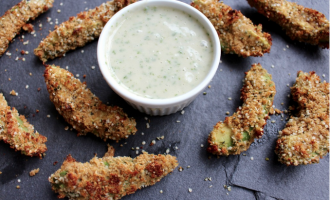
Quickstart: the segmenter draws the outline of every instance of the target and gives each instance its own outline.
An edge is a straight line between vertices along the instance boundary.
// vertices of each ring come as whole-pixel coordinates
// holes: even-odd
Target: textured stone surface
[[[207,95],[200,94],[190,106],[184,109],[186,114],[175,113],[169,116],[157,117],[147,116],[150,121],[150,128],[146,129],[146,115],[134,110],[109,88],[98,69],[96,54],[97,40],[84,47],[68,53],[65,57],[49,61],[49,64],[55,64],[64,67],[69,66],[69,72],[80,75],[79,79],[87,82],[88,87],[105,103],[121,106],[131,116],[136,118],[138,131],[136,135],[118,143],[111,141],[105,142],[91,134],[77,138],[75,131],[65,131],[64,128],[68,125],[58,113],[50,101],[43,78],[44,66],[33,54],[33,50],[55,25],[55,18],[60,23],[75,15],[86,8],[93,8],[101,4],[103,0],[56,0],[52,9],[32,22],[35,28],[37,37],[27,33],[20,34],[9,47],[8,51],[13,54],[9,58],[6,54],[0,58],[0,92],[4,93],[9,105],[17,108],[20,113],[26,115],[30,123],[42,134],[48,138],[46,156],[42,159],[26,157],[8,147],[10,146],[0,141],[0,200],[15,199],[57,199],[48,182],[48,177],[59,168],[67,154],[71,154],[76,159],[81,162],[89,161],[96,153],[101,157],[107,151],[107,142],[115,147],[117,156],[136,156],[136,152],[130,148],[140,146],[150,153],[164,153],[169,148],[170,154],[178,157],[179,165],[185,169],[181,172],[176,170],[154,186],[143,189],[123,199],[266,199],[329,199],[329,155],[321,160],[319,164],[295,167],[287,167],[278,163],[274,151],[277,132],[283,128],[285,123],[280,116],[272,116],[268,123],[263,138],[254,143],[245,155],[216,158],[206,153],[206,139],[216,122],[225,119],[227,110],[232,114],[241,103],[239,98],[245,71],[249,70],[252,63],[259,63],[272,74],[277,90],[274,105],[283,111],[288,108],[290,100],[287,96],[290,92],[288,85],[294,83],[297,71],[314,71],[329,82],[329,51],[292,41],[286,36],[279,26],[260,15],[243,0],[224,1],[235,9],[239,9],[256,24],[263,23],[263,30],[272,34],[273,44],[270,54],[257,58],[240,58],[235,55],[223,55],[217,73],[210,84],[211,88],[206,88]],[[300,0],[298,3],[321,11],[329,18],[329,0],[316,1]],[[0,15],[1,15],[20,0],[0,1]],[[35,177],[29,177],[29,171],[40,167],[40,171]],[[150,142],[160,136],[164,136],[164,140],[157,141],[154,146],[149,146]],[[8,93],[14,89],[19,95],[14,97]],[[20,50],[30,51],[28,55],[21,56]],[[16,56],[26,58],[25,62],[21,60],[15,61]],[[231,191],[225,190],[224,185],[231,185]],[[22,34],[25,41],[29,40],[29,45],[23,45]],[[47,23],[47,17],[51,17],[53,24]],[[213,181],[203,181],[210,176]],[[141,145],[142,141],[146,141],[146,145]],[[189,188],[193,189],[191,193],[187,192]],[[90,66],[97,66],[93,71]],[[58,161],[57,165],[53,166],[54,161]],[[43,29],[38,28],[41,22]],[[270,161],[264,161],[267,156]],[[20,185],[20,189],[15,188]],[[40,112],[36,113],[37,108]]]

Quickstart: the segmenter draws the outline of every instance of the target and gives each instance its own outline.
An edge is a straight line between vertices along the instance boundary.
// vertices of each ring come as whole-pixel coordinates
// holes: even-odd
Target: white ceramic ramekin
[[[141,112],[151,115],[168,115],[177,112],[190,104],[201,92],[209,83],[215,74],[217,70],[220,59],[221,50],[220,47],[220,42],[216,31],[210,22],[203,14],[193,7],[185,3],[174,0],[143,0],[130,5],[121,10],[117,13],[108,21],[103,30],[98,41],[97,54],[98,61],[101,72],[109,86],[130,105]],[[120,19],[122,15],[129,11],[142,7],[146,7],[147,6],[164,6],[174,8],[185,12],[199,21],[210,35],[211,42],[213,43],[213,58],[212,65],[209,72],[201,83],[187,93],[172,98],[164,99],[151,99],[139,96],[122,87],[113,77],[106,63],[106,58],[105,54],[112,26]]]

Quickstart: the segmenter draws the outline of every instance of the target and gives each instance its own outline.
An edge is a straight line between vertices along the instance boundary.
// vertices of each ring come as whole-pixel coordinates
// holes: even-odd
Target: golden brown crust
[[[33,125],[29,124],[23,115],[19,115],[19,114],[15,108],[11,108],[8,106],[3,94],[0,93],[0,139],[9,144],[11,148],[15,149],[15,151],[21,151],[23,155],[32,156],[37,156],[41,158],[43,153],[47,150],[45,143],[48,139],[44,136],[39,134],[37,131],[35,132]]]
[[[329,22],[323,14],[315,10],[308,8],[306,8],[293,2],[289,2],[285,0],[248,0],[248,2],[251,6],[256,8],[258,12],[280,25],[286,32],[287,35],[293,40],[297,40],[301,42],[305,42],[314,45],[319,45],[320,47],[329,49]]]
[[[254,26],[251,20],[247,18],[239,11],[234,10],[229,6],[223,3],[216,0],[196,0],[191,3],[191,5],[203,13],[211,22],[215,28],[218,34],[220,41],[221,47],[223,52],[227,54],[236,54],[243,57],[254,56],[263,56],[264,53],[269,53],[272,44],[272,40],[270,34],[262,32],[262,25]]]
[[[241,91],[241,98],[243,101],[243,105],[239,107],[233,115],[226,118],[224,122],[218,122],[214,127],[208,138],[209,146],[207,150],[211,153],[218,155],[224,155],[226,156],[240,153],[248,149],[255,138],[260,138],[263,134],[263,128],[266,124],[267,119],[273,103],[274,97],[276,93],[275,84],[272,80],[272,76],[259,64],[253,64],[251,69],[246,74],[244,85]]]
[[[34,54],[38,57],[45,63],[48,59],[54,59],[54,58],[63,56],[67,52],[83,46],[87,43],[93,40],[99,36],[103,28],[110,18],[118,11],[124,7],[130,4],[135,2],[135,0],[116,0],[112,1],[109,1],[93,9],[79,13],[76,17],[72,17],[67,21],[55,27],[55,30],[50,33],[39,45],[34,51]]]
[[[133,193],[137,190],[145,187],[153,185],[175,169],[178,164],[175,156],[167,155],[156,155],[144,153],[134,159],[127,157],[107,157],[99,158],[95,157],[86,163],[77,162],[69,155],[64,162],[60,169],[50,176],[49,181],[51,182],[52,188],[55,192],[59,193],[59,198],[69,197],[71,199],[84,200],[95,199],[93,200],[114,199],[119,199],[125,196]]]
[[[278,154],[280,162],[287,165],[294,165],[318,163],[320,159],[329,152],[329,95],[329,83],[321,82],[319,77],[314,72],[306,73],[299,70],[295,85],[290,89],[294,100],[299,104],[298,109],[299,112],[297,116],[292,116],[282,131],[280,131],[279,139],[277,141],[275,152]]]
[[[34,20],[38,16],[44,12],[51,8],[54,0],[34,0],[28,1],[24,0],[19,3],[6,12],[0,19],[0,56],[4,54],[7,49],[9,44],[13,39],[20,31],[24,27],[30,27],[24,25],[30,20]]]
[[[128,118],[127,114],[123,112],[123,110],[117,106],[107,106],[100,101],[86,86],[86,84],[81,83],[79,79],[74,78],[73,74],[64,69],[62,69],[54,66],[48,66],[45,71],[44,76],[48,91],[50,95],[50,99],[54,104],[57,110],[72,127],[78,131],[78,135],[85,135],[90,132],[104,140],[110,139],[117,141],[121,139],[128,138],[129,135],[133,134],[137,131],[136,126],[136,121],[132,118]]]

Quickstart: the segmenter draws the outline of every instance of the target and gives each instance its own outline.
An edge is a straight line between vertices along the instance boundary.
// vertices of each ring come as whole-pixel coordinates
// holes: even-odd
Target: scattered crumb
[[[30,33],[34,31],[34,28],[32,24],[26,23],[28,24],[24,24],[22,28],[24,31],[30,32]]]
[[[39,168],[31,170],[29,174],[31,177],[37,175],[35,174],[39,173]]]
[[[188,190],[191,194],[192,190],[190,187]]]
[[[267,157],[264,159],[267,161],[269,161],[269,158]]]
[[[18,93],[13,90],[9,93],[14,96],[18,96]]]
[[[230,114],[228,110],[225,114],[228,115]]]
[[[163,190],[160,190],[161,195],[163,192]]]
[[[281,114],[283,112],[281,110],[277,109],[275,109],[275,113],[277,114]]]
[[[20,189],[20,186],[18,185],[15,187],[18,189]]]
[[[178,169],[179,172],[182,172],[183,171],[183,167],[181,165]]]
[[[254,158],[252,157],[249,159],[254,160]]]
[[[58,162],[59,161],[55,161],[53,164],[54,167]]]
[[[156,144],[156,141],[154,140],[153,139],[149,146],[152,146]]]

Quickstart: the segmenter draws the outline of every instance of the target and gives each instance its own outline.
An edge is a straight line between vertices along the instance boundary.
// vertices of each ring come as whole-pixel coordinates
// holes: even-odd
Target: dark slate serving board
[[[329,81],[329,51],[313,46],[291,41],[284,33],[279,26],[257,13],[245,0],[224,1],[235,9],[240,10],[256,24],[262,23],[264,30],[272,35],[273,45],[270,53],[258,58],[241,58],[235,55],[223,55],[217,73],[210,84],[213,87],[205,89],[207,95],[200,94],[194,102],[185,109],[184,116],[180,112],[168,116],[156,117],[147,116],[133,109],[111,90],[103,79],[97,63],[96,53],[97,41],[69,53],[63,58],[52,60],[47,64],[55,64],[64,67],[69,66],[69,71],[80,76],[81,81],[86,81],[89,88],[105,103],[122,107],[128,115],[136,118],[138,131],[136,135],[118,143],[111,141],[105,142],[91,134],[77,138],[76,131],[63,130],[68,125],[58,113],[50,101],[43,78],[44,66],[33,54],[33,50],[55,25],[56,18],[60,24],[81,11],[101,4],[103,0],[55,0],[53,8],[33,21],[37,37],[25,32],[18,36],[7,50],[12,53],[11,57],[5,55],[0,58],[0,90],[8,101],[9,105],[17,108],[39,132],[48,138],[46,155],[44,159],[26,157],[8,147],[10,146],[0,141],[0,200],[15,199],[57,199],[48,182],[48,177],[59,168],[65,157],[70,153],[77,161],[87,162],[96,154],[102,157],[107,149],[107,144],[113,145],[116,150],[115,156],[137,156],[130,148],[140,146],[150,153],[165,153],[166,149],[170,149],[170,154],[177,156],[180,165],[185,169],[181,172],[175,171],[155,185],[138,191],[135,194],[122,198],[126,200],[133,199],[256,199],[260,200],[283,199],[329,199],[329,155],[321,160],[319,164],[295,167],[287,167],[278,163],[274,151],[277,134],[285,125],[280,116],[273,116],[268,121],[263,138],[255,142],[244,155],[217,158],[206,153],[206,139],[213,126],[220,120],[224,120],[226,111],[233,113],[241,103],[239,99],[244,73],[254,63],[259,63],[272,74],[277,90],[274,105],[281,110],[288,109],[290,99],[286,96],[291,92],[287,84],[294,84],[297,71],[314,71],[324,80]],[[329,0],[316,1],[298,0],[299,4],[321,11],[329,20]],[[0,15],[20,1],[0,1]],[[33,177],[29,177],[29,171],[40,167],[40,173]],[[147,145],[158,136],[164,136],[164,140],[160,140],[153,146]],[[147,130],[145,116],[150,120],[150,128]],[[21,56],[20,50],[30,51],[28,55]],[[11,90],[18,92],[18,96],[9,95]],[[224,185],[231,186],[231,191],[225,190]],[[30,41],[27,46],[21,40],[24,34],[24,41]],[[15,61],[16,56],[27,59]],[[205,181],[206,177],[211,177],[213,181]],[[46,21],[49,16],[53,25]],[[146,145],[141,145],[142,141],[146,141]],[[187,192],[189,188],[193,189],[191,193]],[[38,28],[41,22],[43,29]],[[57,166],[52,164],[58,160]],[[21,189],[15,189],[18,184]],[[90,66],[97,66],[94,70]],[[36,113],[37,108],[40,112]],[[267,156],[270,160],[266,161]]]

